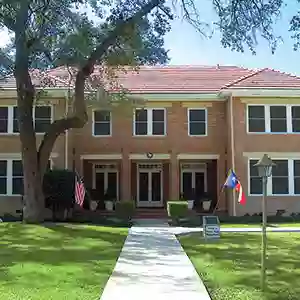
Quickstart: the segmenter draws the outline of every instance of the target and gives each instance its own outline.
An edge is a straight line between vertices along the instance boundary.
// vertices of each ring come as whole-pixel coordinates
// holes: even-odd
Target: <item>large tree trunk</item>
[[[34,128],[32,111],[35,95],[35,91],[29,72],[29,50],[27,46],[26,29],[28,25],[29,11],[29,1],[23,0],[20,5],[20,9],[16,20],[15,43],[16,48],[15,63],[15,70],[14,74],[16,79],[19,129],[22,151],[22,155],[24,179],[24,202],[23,221],[31,223],[38,223],[44,220],[44,198],[42,188],[42,183],[39,169],[36,145],[36,137]]]
[[[24,175],[24,202],[25,204],[23,212],[23,220],[28,223],[41,223],[44,219],[44,198],[42,186],[42,178],[39,167],[36,143],[36,136],[33,123],[32,112],[32,105],[27,105],[31,103],[30,95],[27,95],[27,98],[18,101],[18,105],[20,137],[22,148],[23,171]]]
[[[27,223],[39,223],[43,221],[45,216],[44,212],[45,212],[44,198],[42,186],[42,180],[40,174],[39,168],[37,162],[37,154],[36,150],[30,148],[23,151],[24,187],[24,201],[25,205],[23,211],[23,220]]]

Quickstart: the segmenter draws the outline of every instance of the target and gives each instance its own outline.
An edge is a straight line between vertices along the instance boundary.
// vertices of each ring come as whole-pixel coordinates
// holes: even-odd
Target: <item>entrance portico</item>
[[[110,154],[82,156],[82,169],[86,187],[94,191],[98,196],[100,201],[107,191],[115,200],[134,200],[137,208],[161,208],[166,207],[167,200],[178,200],[180,195],[189,200],[193,197],[199,202],[206,192],[215,204],[218,196],[217,192],[220,182],[219,175],[222,167],[217,162],[219,157],[210,155],[184,155],[180,154],[176,155],[164,154]]]

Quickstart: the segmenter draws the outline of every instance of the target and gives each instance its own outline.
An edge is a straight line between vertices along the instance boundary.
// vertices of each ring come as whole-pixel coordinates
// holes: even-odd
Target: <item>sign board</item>
[[[203,216],[203,235],[205,239],[219,239],[220,237],[220,224],[219,220],[217,216]]]

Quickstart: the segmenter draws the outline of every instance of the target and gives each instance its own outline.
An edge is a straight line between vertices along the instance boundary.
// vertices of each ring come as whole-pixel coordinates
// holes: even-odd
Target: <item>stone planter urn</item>
[[[109,200],[106,200],[105,203],[105,209],[108,211],[113,211],[114,205],[113,201]]]
[[[211,206],[211,200],[203,200],[202,204],[204,212],[205,211],[209,211]]]
[[[188,204],[188,209],[191,210],[193,209],[194,205],[194,200],[187,200]]]

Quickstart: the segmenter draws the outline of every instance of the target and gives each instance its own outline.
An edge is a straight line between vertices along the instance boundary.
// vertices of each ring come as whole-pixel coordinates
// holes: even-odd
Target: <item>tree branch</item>
[[[37,43],[45,36],[45,32],[48,25],[49,19],[47,19],[46,15],[47,9],[48,9],[50,4],[50,0],[44,0],[44,4],[34,10],[30,10],[32,15],[36,13],[40,10],[42,11],[40,12],[39,12],[43,19],[40,30],[39,34],[38,34],[34,36],[29,40],[28,41],[27,45],[29,49],[30,48],[32,47]]]
[[[54,144],[58,136],[65,131],[71,128],[82,128],[88,120],[84,96],[85,88],[85,81],[93,72],[95,64],[102,58],[110,46],[114,45],[119,36],[121,36],[131,26],[140,21],[143,17],[149,13],[164,0],[152,0],[146,4],[136,13],[131,17],[125,20],[120,17],[114,28],[102,42],[102,43],[98,45],[77,73],[75,83],[75,89],[73,109],[73,116],[66,118],[54,121],[51,125],[49,129],[45,134],[39,148],[38,155],[41,173],[43,175],[46,169],[46,165]]]

